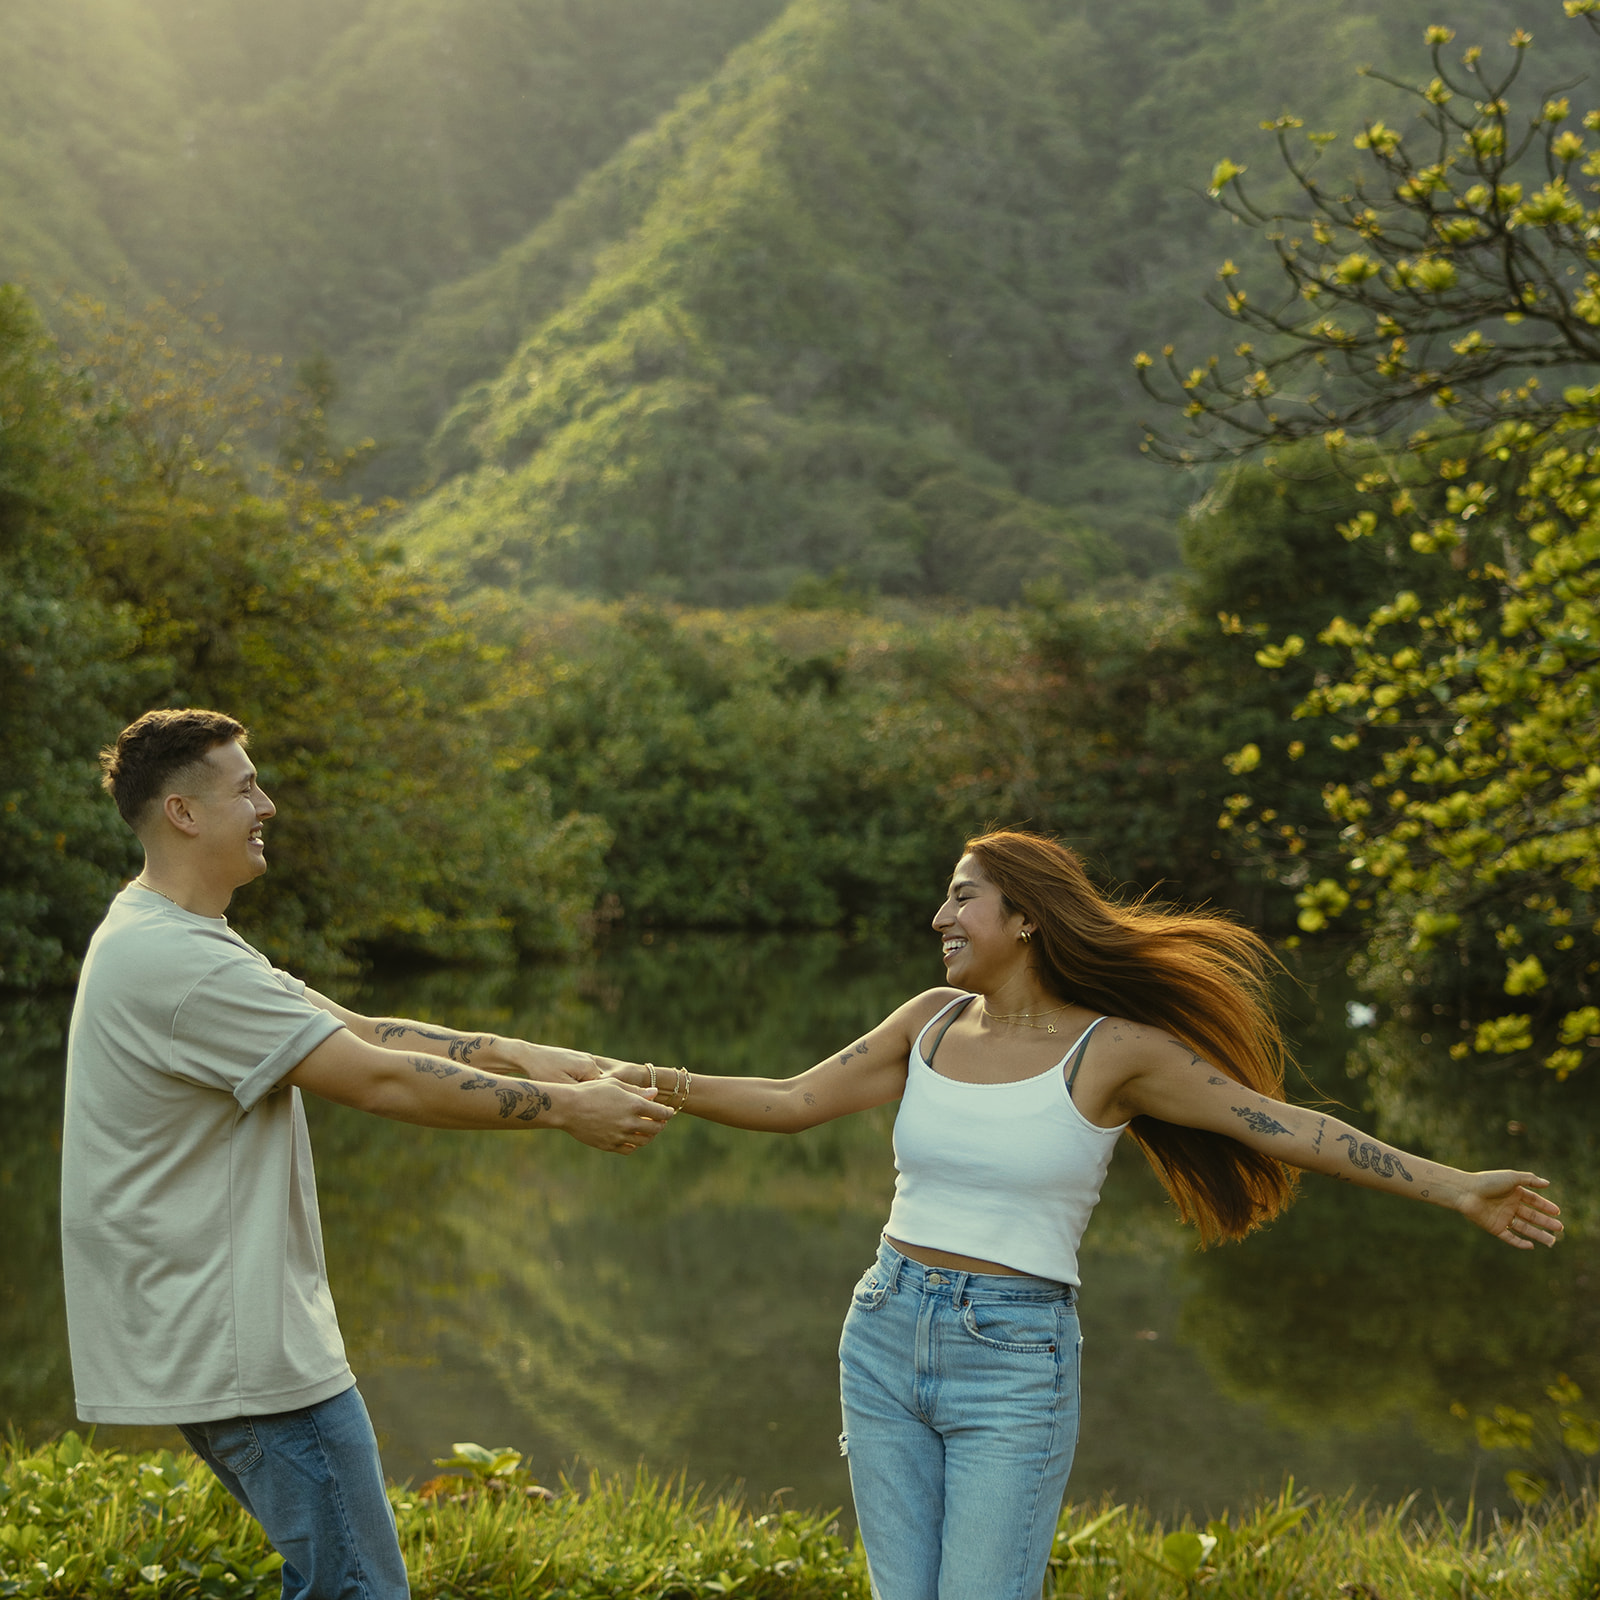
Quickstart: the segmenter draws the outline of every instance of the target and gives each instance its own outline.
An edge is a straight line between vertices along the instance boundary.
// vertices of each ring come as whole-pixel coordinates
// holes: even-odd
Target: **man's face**
[[[225,880],[230,890],[252,881],[267,870],[262,833],[263,823],[275,814],[275,808],[257,782],[256,770],[242,746],[231,740],[210,750],[201,765],[208,775],[204,784],[197,784],[188,798],[191,813],[199,826],[207,864],[219,885]]]

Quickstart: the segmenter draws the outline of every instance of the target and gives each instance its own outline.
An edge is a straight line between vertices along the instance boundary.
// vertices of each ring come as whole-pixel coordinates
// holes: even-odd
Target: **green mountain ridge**
[[[897,593],[958,593],[983,601],[1010,599],[1030,576],[1084,583],[1121,565],[1108,543],[1034,490],[1060,426],[1061,398],[1024,352],[1050,343],[1048,264],[1068,215],[1046,210],[1065,173],[1085,155],[1058,127],[1031,7],[1008,0],[973,6],[797,0],[763,36],[736,52],[717,77],[612,164],[659,174],[647,198],[625,180],[585,186],[612,225],[632,228],[613,243],[575,207],[545,226],[581,241],[588,259],[567,261],[578,288],[550,313],[497,379],[471,392],[435,435],[432,460],[443,475],[469,467],[407,519],[420,551],[458,555],[477,581],[563,585],[618,594],[640,586],[715,604],[774,597],[803,573],[838,573],[850,583]],[[989,375],[1014,398],[1008,411],[989,409],[973,382]],[[982,127],[990,150],[976,160],[967,128]]]
[[[807,575],[891,593],[1003,601],[1042,578],[1074,590],[1113,572],[1173,565],[1177,521],[1201,484],[1141,460],[1132,353],[1170,340],[1199,357],[1226,335],[1201,298],[1232,239],[1202,190],[1218,155],[1248,161],[1254,192],[1271,194],[1277,157],[1258,122],[1285,108],[1345,134],[1394,105],[1389,90],[1353,70],[1364,59],[1427,68],[1420,32],[1438,20],[1496,51],[1517,22],[1539,30],[1557,0],[1132,0],[1113,8],[1070,0],[296,0],[13,0],[0,41],[0,276],[138,299],[206,284],[227,336],[290,359],[328,354],[345,393],[331,414],[336,437],[382,443],[349,484],[363,494],[428,492],[401,526],[412,548],[465,581],[630,592],[723,604],[779,598]]]
[[[1031,579],[1079,587],[1129,564],[1146,570],[1173,562],[1172,529],[1195,484],[1140,460],[1134,350],[1185,333],[1216,338],[1202,295],[1227,246],[1226,221],[1200,194],[1216,155],[1248,153],[1269,178],[1276,158],[1257,123],[1285,105],[1352,130],[1389,92],[1352,70],[1360,59],[1417,55],[1432,8],[1249,0],[1217,5],[1137,1],[1111,11],[1073,0],[792,0],[781,18],[596,173],[489,270],[438,291],[385,364],[368,370],[345,415],[406,458],[432,423],[425,461],[434,488],[401,526],[412,549],[475,582],[658,594],[716,605],[771,599],[808,572],[891,593],[1008,601]],[[1491,44],[1507,24],[1500,8],[1474,4],[1462,28],[1493,18]]]

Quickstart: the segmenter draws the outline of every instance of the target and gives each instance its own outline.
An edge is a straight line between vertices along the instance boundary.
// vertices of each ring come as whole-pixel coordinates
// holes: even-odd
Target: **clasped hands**
[[[631,1153],[654,1138],[676,1113],[670,1106],[657,1103],[657,1090],[648,1087],[649,1073],[645,1065],[596,1056],[587,1052],[537,1044],[527,1040],[500,1038],[498,1051],[507,1068],[535,1082],[571,1084],[581,1090],[563,1124],[567,1132],[594,1148],[619,1153]]]

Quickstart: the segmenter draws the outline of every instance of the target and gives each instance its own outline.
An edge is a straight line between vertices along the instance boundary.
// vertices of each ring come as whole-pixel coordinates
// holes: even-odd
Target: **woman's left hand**
[[[1491,1171],[1464,1175],[1463,1193],[1458,1208],[1469,1221],[1506,1243],[1523,1250],[1531,1249],[1536,1242],[1553,1247],[1563,1230],[1559,1206],[1535,1191],[1548,1186],[1548,1180],[1527,1172]]]

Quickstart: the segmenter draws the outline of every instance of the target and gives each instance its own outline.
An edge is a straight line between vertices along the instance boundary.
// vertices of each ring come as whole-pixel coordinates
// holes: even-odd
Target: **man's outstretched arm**
[[[343,1022],[360,1040],[385,1049],[414,1054],[426,1054],[500,1074],[517,1073],[533,1081],[567,1083],[592,1081],[601,1074],[594,1057],[587,1053],[484,1032],[461,1032],[441,1025],[394,1017],[373,1018],[356,1013],[308,987],[304,998]]]
[[[513,1131],[555,1127],[598,1149],[627,1152],[651,1140],[674,1112],[654,1103],[654,1091],[634,1089],[610,1077],[582,1083],[554,1081],[530,1083],[456,1063],[436,1054],[386,1049],[360,1038],[346,1027],[319,1044],[281,1082],[334,1102],[392,1119],[445,1129]]]

